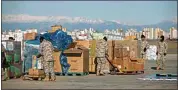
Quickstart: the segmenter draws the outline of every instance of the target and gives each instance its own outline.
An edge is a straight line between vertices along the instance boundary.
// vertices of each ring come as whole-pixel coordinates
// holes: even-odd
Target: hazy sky
[[[175,1],[2,1],[2,14],[26,14],[38,16],[61,16],[80,17],[84,17],[92,19],[97,19],[99,18],[105,20],[117,20],[121,22],[125,22],[137,24],[152,24],[160,22],[164,20],[171,19],[177,16],[177,2]]]

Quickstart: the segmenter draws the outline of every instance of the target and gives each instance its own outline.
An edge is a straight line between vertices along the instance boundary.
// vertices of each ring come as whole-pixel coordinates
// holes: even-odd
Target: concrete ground
[[[93,74],[91,74],[87,76],[57,76],[57,80],[56,82],[52,82],[34,81],[24,81],[20,79],[14,79],[6,81],[2,81],[2,89],[177,89],[177,81],[149,81],[137,80],[137,78],[143,77],[143,76],[152,74],[161,73],[170,73],[177,74],[177,54],[168,54],[166,63],[167,65],[165,70],[160,71],[152,70],[151,67],[155,67],[156,66],[155,61],[146,61],[145,72],[144,74],[136,75],[125,75],[115,76],[111,75],[103,76],[100,77]]]

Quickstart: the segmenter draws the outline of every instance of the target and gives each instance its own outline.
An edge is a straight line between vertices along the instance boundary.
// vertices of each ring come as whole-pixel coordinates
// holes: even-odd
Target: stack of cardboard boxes
[[[55,31],[60,29],[61,30],[65,32],[67,31],[67,29],[62,27],[61,25],[55,25],[50,27],[53,29],[47,31],[50,33],[54,33]]]
[[[136,40],[125,40],[123,41],[115,41],[114,52],[114,58],[112,62],[117,65],[119,65],[120,68],[121,66],[121,70],[124,71],[143,71],[144,69],[144,60],[139,58],[137,58],[138,54],[138,41]]]
[[[136,57],[140,56],[139,55],[138,50],[139,52],[138,41],[136,40],[118,40],[114,41],[110,40],[112,41],[108,41],[108,58],[112,63],[120,66],[122,71],[142,71],[144,67],[144,60]],[[76,46],[80,46],[81,48],[83,45],[83,49],[78,50],[76,49],[72,49],[74,50],[69,49],[65,51],[66,55],[67,55],[68,63],[71,64],[70,71],[71,72],[86,72],[87,70],[90,72],[96,72],[96,46],[97,40],[93,40],[89,41],[74,41],[77,43]],[[54,52],[53,54],[55,62],[54,69],[55,67],[55,72],[62,72],[59,60],[60,52]],[[105,70],[110,70],[111,68],[111,66],[107,60],[106,66]],[[74,56],[69,56],[72,55]],[[77,56],[78,55],[80,56]]]
[[[95,59],[95,54],[96,44],[96,40],[89,40],[91,41],[85,40],[78,40],[74,42],[78,43],[75,45],[80,46],[82,46],[88,49],[89,49],[89,72],[95,72],[95,67],[96,66],[95,62],[96,64]]]
[[[90,56],[89,61],[89,71],[91,72],[95,72],[96,70],[96,51],[95,53],[96,45],[97,41],[95,40],[91,40],[90,43],[89,47],[90,51],[90,55],[89,58]]]

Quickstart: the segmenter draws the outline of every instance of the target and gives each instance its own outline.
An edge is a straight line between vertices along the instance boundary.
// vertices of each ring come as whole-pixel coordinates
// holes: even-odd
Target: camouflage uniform
[[[144,48],[148,49],[149,47],[149,45],[147,41],[142,41],[141,44],[141,51],[140,55],[141,53],[141,58],[146,59],[146,52],[144,52]]]
[[[108,45],[106,41],[102,40],[101,40],[97,42],[96,48],[96,52],[97,64],[97,70],[98,74],[99,72],[103,73],[103,71],[105,68],[106,61],[106,57],[105,57],[107,53],[108,49]]]
[[[162,64],[162,68],[166,67],[165,66],[165,62],[166,56],[163,54],[168,52],[167,51],[168,46],[166,42],[158,42],[157,50],[158,54],[157,59],[157,65],[159,66],[161,62]]]
[[[39,51],[41,55],[42,53],[42,59],[41,57],[42,63],[42,65],[44,69],[46,76],[49,76],[49,72],[51,75],[51,77],[55,77],[54,71],[54,67],[52,66],[54,66],[54,62],[53,58],[52,53],[54,49],[51,42],[50,42],[46,40],[42,40],[44,41],[40,44]]]

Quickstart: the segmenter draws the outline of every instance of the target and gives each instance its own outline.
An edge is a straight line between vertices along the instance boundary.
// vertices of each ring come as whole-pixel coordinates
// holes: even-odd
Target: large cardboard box
[[[134,66],[134,70],[139,71],[144,71],[144,63],[142,63],[135,62],[132,64],[134,64],[133,68]]]
[[[108,55],[109,55],[108,59],[113,60],[114,56],[114,47],[112,46],[108,46]]]
[[[90,44],[90,41],[86,40],[78,40],[74,42],[77,42],[77,45],[81,45],[87,48],[89,48]]]
[[[90,66],[89,64],[89,72],[94,73],[96,72],[96,65],[95,64],[91,64]]]
[[[113,60],[113,63],[120,66],[122,71],[137,71],[141,70],[140,71],[144,69],[141,69],[145,67],[143,66],[144,64],[143,63],[139,63],[134,61],[131,61],[129,57],[125,57],[123,58],[118,58]]]
[[[24,36],[24,40],[34,40],[37,34],[36,32],[31,32],[33,33],[25,33]]]
[[[141,58],[130,58],[132,62],[145,63],[145,60]]]
[[[89,51],[88,49],[84,47],[80,47],[79,49],[74,48],[73,50],[72,48],[64,51],[64,54],[66,54],[68,63],[71,65],[69,69],[69,72],[89,72]],[[62,72],[60,61],[59,55],[60,57],[60,52],[54,52],[53,55],[54,61],[55,59],[54,68],[55,70],[53,71],[58,72]]]
[[[53,52],[54,66],[54,72],[61,72],[62,71],[60,61],[60,56],[61,52],[60,51],[58,52]]]
[[[96,64],[96,57],[89,57],[89,63],[90,65],[95,64]]]
[[[83,47],[79,47],[79,49],[71,49],[67,50],[64,52],[67,56],[67,58],[70,65],[71,63],[71,66],[70,71],[73,72],[89,72],[89,50],[87,48]]]
[[[125,58],[115,58],[112,62],[113,64],[120,65],[122,70],[125,69],[129,68],[128,67],[129,59],[128,57],[123,57]]]
[[[120,47],[130,47],[128,48],[130,52],[133,51],[134,51],[135,56],[138,57],[139,57],[139,49],[140,51],[139,47],[140,49],[139,43],[141,43],[137,40],[115,40],[114,42],[114,46],[115,48]],[[132,56],[131,55],[131,57],[132,57]]]
[[[128,49],[126,48],[120,47],[118,48],[114,48],[114,58],[118,58],[129,57],[130,55],[130,53]]]
[[[40,76],[45,75],[44,72],[44,70],[34,69],[30,68],[32,69],[29,69],[29,75],[32,76]]]
[[[106,41],[108,42],[108,46],[111,47],[115,46],[114,45],[114,40],[108,40],[110,41]]]

